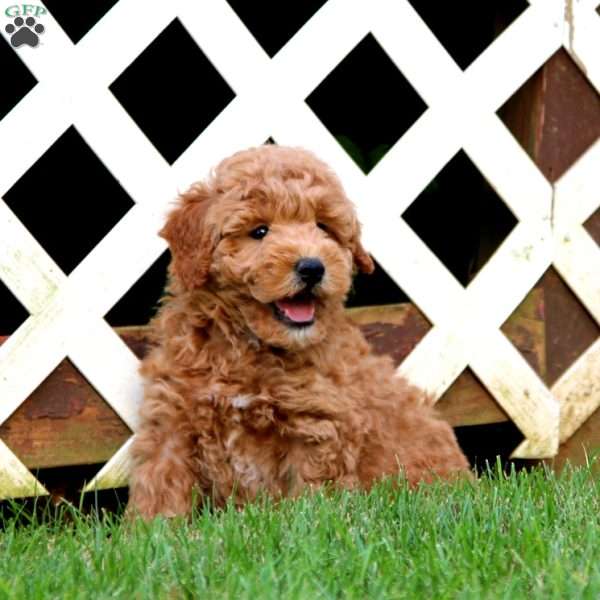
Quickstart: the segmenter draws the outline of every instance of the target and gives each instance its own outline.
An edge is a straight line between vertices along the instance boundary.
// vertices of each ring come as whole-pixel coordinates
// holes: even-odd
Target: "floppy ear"
[[[205,184],[199,183],[192,186],[189,191],[181,195],[178,208],[171,212],[164,227],[158,234],[168,241],[172,256],[170,268],[172,275],[176,277],[186,290],[199,289],[207,280],[212,259],[212,255],[218,241],[218,236],[208,226],[206,222],[206,214],[212,202],[212,193]]]
[[[354,234],[351,239],[350,242],[354,262],[360,272],[369,274],[373,272],[375,268],[373,260],[371,257],[363,247],[360,241],[360,225],[357,223]]]
[[[356,265],[360,271],[369,274],[374,271],[375,267],[373,260],[359,242],[357,242],[353,249],[353,255],[354,261]]]

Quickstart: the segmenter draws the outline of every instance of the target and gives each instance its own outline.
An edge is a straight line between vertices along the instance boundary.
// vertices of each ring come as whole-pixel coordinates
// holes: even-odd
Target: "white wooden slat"
[[[430,108],[416,121],[375,167],[369,176],[369,183],[380,192],[376,195],[378,206],[378,212],[400,215],[406,210],[419,194],[454,156],[460,148],[460,119],[447,119],[446,113],[442,110]]]
[[[0,195],[4,195],[14,184],[66,130],[69,124],[68,113],[64,106],[58,108],[51,100],[55,90],[39,82],[0,122],[0,162],[3,166],[0,170]],[[18,144],[13,140],[19,140]]]
[[[373,6],[359,0],[329,0],[317,12],[287,43],[272,59],[272,78],[276,87],[284,90],[297,99],[304,99],[346,56],[370,31],[372,23]],[[340,27],[340,14],[343,14],[343,27]],[[282,86],[281,81],[286,81],[286,85]]]
[[[424,22],[410,3],[405,0],[383,0],[376,3],[374,8],[377,12],[372,28],[375,36],[399,69],[410,82],[426,103],[430,105],[442,98],[459,86],[462,76],[462,72],[448,52]],[[398,34],[401,26],[402,33]]]
[[[143,393],[142,382],[138,374],[139,360],[121,340],[104,320],[96,320],[87,324],[86,330],[69,340],[68,351],[70,359],[102,397],[110,399],[109,403],[129,428],[135,432],[138,425],[138,412]]]
[[[477,376],[494,396],[525,436],[525,440],[512,453],[513,458],[540,458],[553,456],[558,450],[559,404],[518,351],[499,330],[486,332],[480,343],[478,351],[472,354],[470,361],[471,367]]]
[[[472,98],[475,94],[462,89],[462,93],[450,91],[451,95],[454,99],[454,105],[448,98],[448,87],[438,94],[444,112],[435,120],[436,111],[430,110],[420,120],[402,139],[389,154],[390,159],[404,145],[406,155],[397,161],[403,164],[410,164],[410,156],[413,163],[409,180],[413,178],[415,172],[420,168],[429,168],[433,161],[430,155],[444,151],[444,142],[451,144],[441,162],[440,167],[453,155],[457,148],[456,141],[451,141],[454,136],[464,135],[467,130],[484,137],[489,134],[489,127],[482,127],[480,122],[473,120],[473,111],[479,109],[477,105],[473,106]],[[392,161],[384,159],[381,166],[376,167],[373,174],[375,178],[385,170],[390,173],[394,167]],[[416,195],[424,186],[422,182],[415,178],[417,184],[414,191],[408,192],[407,201],[400,207],[403,211]],[[417,132],[417,127],[421,126],[433,121],[432,133],[427,140],[421,132]],[[545,58],[560,45],[560,41],[555,34],[549,46],[543,52]],[[427,157],[419,155],[419,147],[415,145],[409,145],[410,135],[413,131],[421,143],[422,153],[428,153]],[[476,91],[483,87],[490,95],[489,86],[481,86],[480,82],[483,74],[471,85]],[[490,141],[484,141],[483,147],[494,153],[497,146]],[[524,157],[524,152],[511,137],[513,148],[512,152],[521,152]],[[510,94],[523,82],[519,79],[516,83],[512,83],[508,88]],[[424,93],[426,102],[436,104],[435,99],[431,94]],[[426,69],[422,69],[422,64],[415,62],[415,66],[421,71],[430,72]],[[454,81],[452,88],[461,88],[460,81]],[[530,8],[531,19],[540,17]],[[474,80],[472,67],[468,70],[471,77],[469,81]],[[501,102],[492,98],[492,105],[497,106]],[[493,122],[492,114],[485,117],[489,122]],[[496,41],[492,46],[493,48],[500,42]],[[503,93],[502,100],[509,94]],[[403,65],[403,70],[407,70],[407,66]],[[457,119],[458,114],[464,118]],[[448,129],[454,129],[452,134]],[[520,65],[523,62],[521,56]],[[432,178],[428,177],[427,182]],[[511,73],[511,69],[506,72]]]
[[[65,314],[68,310],[59,297],[60,292],[53,296],[52,300],[43,311],[28,318],[0,347],[0,423],[4,422],[12,413],[37,387],[44,379],[59,363],[66,354],[66,348],[64,336],[61,331]]]
[[[108,489],[127,486],[131,469],[131,464],[129,454],[130,448],[134,438],[132,436],[115,454],[104,466],[94,478],[83,488],[82,492],[92,492],[96,490]]]
[[[3,201],[0,199],[0,277],[15,296],[25,307],[30,314],[40,312],[57,290],[66,279],[63,273],[36,241]]]
[[[583,228],[579,227],[564,235],[560,241],[556,253],[554,264],[557,270],[599,325],[600,323],[600,249],[596,243]]]
[[[3,400],[0,406],[0,423],[4,422],[37,387],[50,372],[55,369],[63,358],[69,353],[75,364],[127,424],[134,430],[137,422],[137,408],[141,394],[141,383],[137,375],[137,360],[111,329],[109,339],[97,332],[101,323],[103,327],[108,328],[105,322],[99,322],[95,329],[91,327],[92,322],[80,319],[71,312],[67,311],[68,318],[72,320],[73,330],[66,333],[63,319],[51,320],[52,312],[46,311],[38,317],[30,317],[0,348],[0,396]],[[38,323],[43,318],[42,326]]]
[[[553,394],[560,402],[561,409],[560,432],[560,443],[567,441],[579,428],[600,406],[600,338],[591,347],[572,364],[551,388]]]
[[[548,223],[532,223],[520,222],[515,227],[486,264],[469,284],[469,317],[475,314],[495,328],[500,327],[548,268],[552,262],[553,250],[551,231]]]
[[[330,0],[318,12],[271,60],[224,0],[211,0],[203,3],[181,2],[179,14],[189,32],[223,76],[239,95],[262,100],[262,105],[282,93],[292,93],[307,95],[344,57],[368,32],[362,18],[364,14],[362,4],[356,0]],[[344,28],[339,28],[339,14],[342,9],[344,13]],[[231,39],[236,39],[236,52],[231,52]],[[333,37],[328,34],[333,28],[337,35]],[[279,85],[282,80],[286,80],[286,86]],[[295,73],[291,79],[289,73]]]
[[[600,94],[600,54],[598,50],[598,41],[600,37],[600,22],[593,3],[589,0],[567,0],[565,8],[565,25],[563,35],[563,44],[571,57],[598,92]]]
[[[588,219],[600,205],[600,138],[591,146],[581,156],[554,185],[554,197],[553,226],[556,235],[560,236],[562,232],[580,224]]]
[[[253,89],[255,85],[260,84],[265,78],[263,73],[269,69],[269,59],[265,52],[225,0],[206,0],[202,2],[177,2],[177,14],[188,32],[222,76],[238,95]],[[232,40],[235,40],[235,51],[232,51]]]
[[[37,387],[67,354],[69,340],[85,333],[89,316],[77,303],[72,294],[69,298],[68,285],[64,289],[57,293],[43,311],[29,318],[19,328],[0,348],[0,423],[4,422],[14,411]],[[86,341],[93,347],[95,341],[93,336],[89,336]],[[108,379],[116,374],[106,372],[104,376]],[[127,365],[120,365],[115,368],[127,369]],[[111,403],[110,397],[106,400]]]
[[[595,211],[600,209],[600,196],[598,184],[600,180],[600,139],[555,183],[553,223],[555,242],[554,266],[595,320],[600,324],[600,249],[581,224]],[[598,340],[574,362],[551,388],[561,407],[560,432],[560,442],[566,442],[600,406],[600,340]],[[569,24],[569,34],[574,33]]]
[[[407,379],[411,383],[427,392],[436,402],[468,365],[468,352],[469,332],[438,326],[429,331],[407,358],[401,363],[396,372],[397,376]]]
[[[465,89],[464,100],[471,103],[473,108],[478,108],[485,111],[495,111],[560,47],[562,38],[564,7],[556,0],[547,0],[547,3],[540,3],[528,8],[485,50],[475,60],[466,70],[464,84]],[[532,44],[532,35],[535,35],[535,43]],[[481,85],[482,80],[487,83]]]
[[[94,26],[77,44],[76,53],[79,64],[88,66],[89,79],[86,75],[86,83],[101,89],[108,87],[176,17],[176,3],[171,1],[163,3],[140,0],[119,0]],[[114,51],[107,51],[110,47]]]
[[[364,236],[367,247],[371,249],[386,271],[420,308],[428,319],[434,323],[452,321],[461,307],[463,295],[463,288],[428,247],[423,244],[418,237],[402,219],[394,221],[387,219],[366,221]],[[436,293],[432,295],[432,281],[436,286]]]
[[[72,115],[75,127],[86,142],[92,146],[95,154],[133,200],[137,203],[159,203],[172,196],[176,190],[170,167],[166,161],[116,99],[108,90],[91,90],[87,101],[83,103],[77,115]],[[99,114],[103,115],[102,119],[97,118]]]
[[[597,140],[555,184],[553,224],[555,243],[555,267],[593,317],[600,324],[600,249],[581,224],[592,214],[600,208],[600,140]]]
[[[552,212],[553,188],[521,146],[495,114],[487,114],[480,120],[473,122],[465,136],[464,151],[494,188],[498,195],[519,221],[530,220],[546,222],[549,228]]]
[[[72,272],[69,277],[69,295],[80,309],[102,317],[166,249],[166,242],[158,237],[157,233],[162,225],[168,205],[166,201],[164,207],[158,208],[137,205],[132,208],[82,261]]]
[[[0,500],[33,496],[49,495],[47,491],[44,487],[9,449],[4,442],[0,441]]]

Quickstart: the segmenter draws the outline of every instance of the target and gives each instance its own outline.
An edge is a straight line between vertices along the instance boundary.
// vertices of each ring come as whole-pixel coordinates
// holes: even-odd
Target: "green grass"
[[[88,517],[67,508],[61,519],[33,518],[29,524],[6,518],[0,538],[0,598],[254,598],[258,599],[281,598],[412,598],[445,599],[520,598],[567,599],[600,597],[600,551],[599,500],[600,484],[586,468],[557,476],[539,471],[508,476],[487,475],[474,484],[436,485],[413,491],[384,484],[369,493],[318,494],[274,505],[266,501],[247,506],[244,510],[203,511],[188,522],[181,521],[126,524],[116,516]]]

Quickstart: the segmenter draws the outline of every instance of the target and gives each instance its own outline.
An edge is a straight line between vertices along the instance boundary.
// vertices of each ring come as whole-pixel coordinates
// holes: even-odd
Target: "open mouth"
[[[304,290],[295,295],[273,302],[272,306],[276,317],[287,325],[294,327],[306,327],[314,324],[316,301],[314,296],[310,291]]]

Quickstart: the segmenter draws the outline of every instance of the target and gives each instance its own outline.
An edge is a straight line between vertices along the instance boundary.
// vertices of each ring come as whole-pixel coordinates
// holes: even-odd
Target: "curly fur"
[[[366,488],[383,476],[403,473],[410,483],[468,473],[468,463],[458,446],[451,428],[433,414],[421,392],[395,376],[391,358],[374,355],[359,330],[346,319],[343,307],[354,269],[372,272],[373,262],[360,243],[360,228],[352,206],[335,174],[324,164],[305,150],[265,145],[238,153],[222,162],[206,182],[196,184],[180,198],[161,233],[171,248],[170,283],[161,309],[152,324],[154,347],[140,368],[146,383],[140,428],[133,445],[130,509],[144,516],[188,514],[195,497],[210,496],[217,506],[232,497],[241,505],[262,491],[277,496],[291,496],[306,488],[329,482],[347,488]],[[326,269],[324,278],[313,290],[316,305],[314,325],[293,328],[275,317],[271,303],[298,293],[303,288],[293,268],[301,257],[319,257]],[[270,227],[264,239],[253,239],[248,233],[263,223]]]

